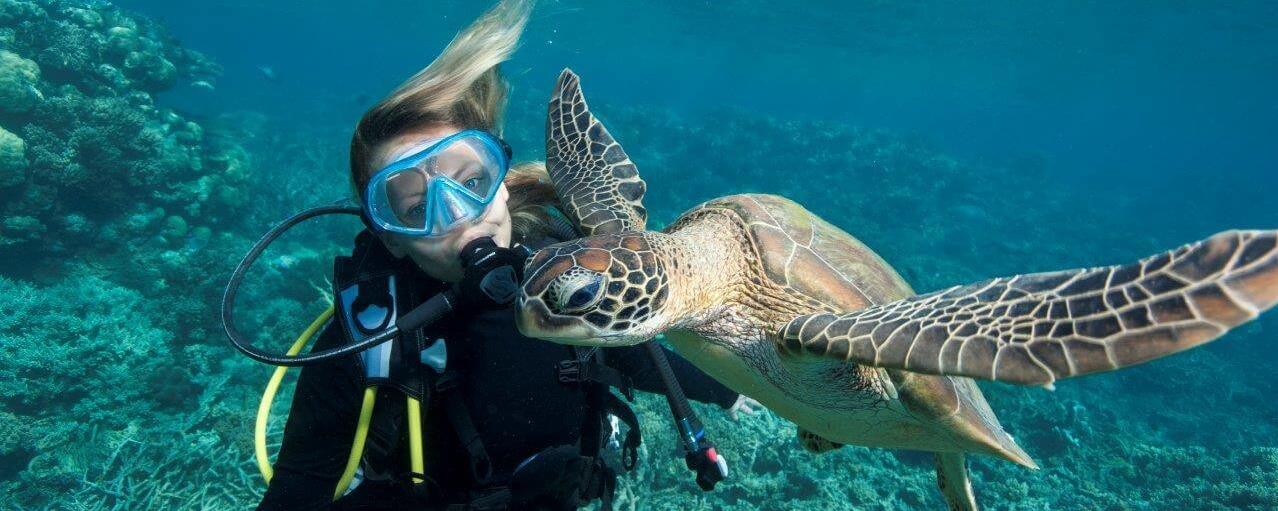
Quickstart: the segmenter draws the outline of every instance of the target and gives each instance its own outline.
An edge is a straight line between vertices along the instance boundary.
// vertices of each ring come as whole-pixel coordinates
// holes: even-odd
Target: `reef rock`
[[[25,153],[25,142],[18,136],[0,127],[0,187],[6,187],[16,185],[24,181],[28,164]]]
[[[37,105],[43,99],[43,95],[36,86],[40,78],[40,68],[35,62],[10,51],[0,49],[0,111],[8,113],[24,113],[29,111]]]

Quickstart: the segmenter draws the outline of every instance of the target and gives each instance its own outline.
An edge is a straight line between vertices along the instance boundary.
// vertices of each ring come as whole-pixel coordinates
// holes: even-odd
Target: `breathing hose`
[[[268,484],[274,476],[267,449],[267,432],[271,406],[289,366],[281,366],[276,368],[269,380],[257,412],[255,432],[255,457],[262,476]],[[333,498],[337,499],[346,493],[352,482],[362,456],[376,400],[376,386],[370,386],[365,389],[352,447],[342,474],[335,489]],[[411,465],[415,480],[422,477],[415,474],[424,474],[423,450],[420,401],[410,396],[407,400]],[[330,306],[314,320],[288,350],[289,357],[298,353],[334,314],[334,307]]]
[[[253,346],[234,325],[234,301],[247,270],[268,246],[289,229],[302,222],[319,216],[341,214],[360,216],[360,209],[354,206],[336,205],[328,205],[308,209],[296,214],[270,230],[257,241],[236,267],[227,284],[222,301],[221,312],[223,326],[229,340],[235,348],[254,360],[278,366],[301,366],[360,351],[379,344],[393,338],[398,334],[398,330],[390,330],[356,343],[302,355],[282,355],[262,350]]]
[[[275,369],[268,383],[258,408],[255,427],[255,455],[258,466],[264,480],[269,484],[274,475],[267,450],[267,434],[270,409],[289,366],[280,366]],[[335,490],[334,499],[343,495],[350,486],[361,458],[371,419],[371,413],[375,404],[376,388],[371,386],[365,389],[361,411],[356,430],[356,434],[346,466]],[[287,352],[288,356],[296,356],[333,315],[335,308],[330,305],[326,310],[316,317],[291,346]],[[417,440],[420,445],[420,435]]]
[[[644,345],[666,390],[665,395],[676,424],[677,433],[684,448],[687,467],[696,473],[696,482],[703,491],[710,491],[729,474],[726,460],[718,454],[714,445],[706,436],[704,427],[692,408],[659,344],[654,340],[648,340]]]
[[[548,214],[548,220],[547,225],[552,236],[559,240],[571,240],[576,239],[580,236],[576,229],[571,222],[556,210]]]
[[[336,500],[346,493],[352,482],[357,469],[361,460],[370,425],[376,398],[377,386],[369,386],[364,389],[363,400],[355,434],[350,453],[342,475],[335,489],[333,499]]]
[[[257,412],[255,428],[255,456],[260,471],[265,481],[269,484],[273,476],[273,471],[267,450],[267,435],[269,415],[272,404],[288,368],[287,366],[279,366],[274,371],[266,387]],[[295,341],[289,349],[287,355],[292,356],[297,354],[334,314],[335,307],[331,305],[312,322]]]
[[[424,457],[421,425],[422,423],[420,400],[412,396],[406,396],[407,417],[409,434],[409,443],[411,477],[415,484],[425,482]]]
[[[319,216],[339,214],[361,216],[361,211],[358,207],[343,205],[328,205],[311,208],[296,214],[270,230],[257,241],[237,266],[228,281],[222,301],[221,314],[224,329],[229,340],[238,351],[255,360],[272,365],[293,367],[310,365],[327,360],[359,352],[395,338],[400,332],[414,329],[439,319],[452,310],[455,299],[450,290],[437,295],[398,319],[394,325],[361,341],[304,355],[275,353],[255,347],[234,325],[234,302],[243,279],[248,269],[268,246],[289,229],[302,222]]]
[[[260,471],[265,481],[269,484],[274,475],[267,450],[267,434],[270,410],[281,383],[289,366],[280,366],[275,369],[268,383],[258,408],[255,431],[255,456]],[[343,495],[350,486],[362,455],[376,398],[376,387],[370,386],[365,389],[359,418],[357,424],[355,436],[347,462],[334,493],[334,500]],[[288,351],[288,355],[292,356],[301,351],[310,340],[328,321],[334,315],[334,306],[330,306],[316,318],[295,341]],[[421,446],[420,428],[416,430],[416,443],[418,450]],[[410,444],[413,431],[410,426]]]
[[[305,220],[327,214],[360,214],[357,208],[338,206],[324,206],[306,210],[288,219],[271,230],[256,243],[233,272],[223,299],[222,318],[229,339],[237,349],[251,358],[277,366],[268,382],[259,405],[255,423],[255,458],[264,480],[269,484],[274,475],[266,445],[271,406],[289,367],[308,365],[358,352],[394,338],[398,333],[433,323],[451,311],[456,300],[453,290],[442,292],[398,318],[395,324],[367,339],[338,348],[323,350],[302,356],[297,355],[335,314],[335,305],[331,305],[311,322],[282,356],[252,347],[233,325],[233,303],[246,270],[266,248],[286,230]],[[361,461],[376,401],[377,386],[369,386],[364,389],[363,400],[350,453],[333,495],[335,501],[348,491]],[[420,401],[412,396],[406,396],[406,401],[410,454],[411,477],[415,484],[425,481],[423,442],[421,426],[422,413]],[[468,265],[488,248],[495,247],[491,239],[485,238],[468,243],[462,256],[464,264]]]
[[[269,484],[274,474],[267,448],[267,433],[271,406],[289,367],[305,366],[357,353],[394,339],[403,331],[409,331],[435,322],[453,310],[457,294],[451,290],[441,292],[408,312],[398,316],[394,324],[360,341],[303,355],[298,355],[315,335],[335,315],[335,306],[331,305],[310,323],[284,354],[256,348],[234,325],[234,304],[241,284],[249,268],[273,242],[294,226],[312,218],[328,215],[351,215],[363,218],[359,207],[335,204],[311,208],[295,214],[271,229],[254,244],[234,269],[225,288],[221,308],[221,317],[226,336],[236,349],[254,360],[277,366],[267,384],[256,416],[254,436],[256,462],[264,480]],[[349,490],[361,461],[376,401],[377,386],[369,386],[364,389],[362,404],[350,453],[333,495],[335,501]],[[425,481],[421,424],[422,413],[420,400],[408,395],[406,403],[410,449],[411,478],[416,483]],[[466,266],[496,246],[490,238],[482,238],[466,244],[461,257]],[[479,289],[493,298],[512,294],[509,285],[500,279],[484,280]]]

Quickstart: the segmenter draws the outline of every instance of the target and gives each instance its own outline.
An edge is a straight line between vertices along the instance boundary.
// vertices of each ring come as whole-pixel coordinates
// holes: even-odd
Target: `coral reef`
[[[14,186],[23,182],[28,163],[26,157],[26,144],[20,137],[0,127],[0,188]]]
[[[166,222],[146,223],[137,220],[156,211],[194,227],[214,228],[227,220],[238,198],[223,191],[243,182],[245,175],[237,172],[236,155],[223,144],[207,143],[203,129],[174,111],[155,105],[154,95],[173,86],[179,80],[211,80],[219,69],[207,59],[174,43],[156,24],[130,16],[107,4],[83,5],[77,2],[4,0],[0,7],[3,30],[0,49],[0,124],[5,132],[0,160],[0,254],[8,274],[51,270],[32,266],[36,262],[59,264],[64,254],[115,251],[118,258],[128,258],[132,248],[120,242],[140,239],[144,231],[168,247],[180,247],[185,240],[164,229]]]
[[[18,114],[28,112],[42,100],[43,96],[36,86],[39,81],[40,69],[36,63],[26,59],[15,53],[5,50],[0,50],[0,108],[7,113]]]

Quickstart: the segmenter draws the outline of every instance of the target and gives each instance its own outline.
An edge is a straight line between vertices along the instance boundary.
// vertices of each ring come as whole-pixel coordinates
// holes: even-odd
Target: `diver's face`
[[[381,233],[380,238],[393,255],[400,257],[408,256],[425,272],[435,278],[453,283],[461,279],[462,270],[458,255],[463,247],[472,240],[483,237],[491,237],[498,246],[508,247],[511,239],[511,218],[507,207],[508,191],[502,184],[496,195],[485,211],[482,217],[473,222],[465,222],[440,237],[414,237],[390,233]],[[371,168],[378,169],[420,150],[432,140],[438,140],[461,131],[459,127],[448,125],[438,125],[406,132],[375,148]]]

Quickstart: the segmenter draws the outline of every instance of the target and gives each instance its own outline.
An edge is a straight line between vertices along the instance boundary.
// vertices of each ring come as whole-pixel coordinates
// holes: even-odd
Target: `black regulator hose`
[[[705,428],[693,410],[674,373],[664,352],[656,340],[650,340],[643,343],[666,390],[665,395],[675,421],[676,431],[684,449],[686,466],[696,474],[695,481],[703,491],[710,491],[728,475],[726,462],[717,452],[715,446],[706,435]]]
[[[221,306],[222,323],[227,336],[233,346],[240,352],[257,361],[273,365],[294,367],[311,365],[327,360],[359,352],[392,339],[402,331],[410,330],[439,319],[452,310],[454,299],[452,293],[447,291],[434,297],[408,313],[400,316],[394,326],[358,342],[338,347],[295,356],[263,350],[256,347],[234,326],[234,302],[246,272],[268,246],[289,229],[302,222],[319,216],[339,214],[361,216],[361,208],[345,205],[327,205],[308,209],[294,215],[270,230],[257,241],[234,270],[227,284]]]

